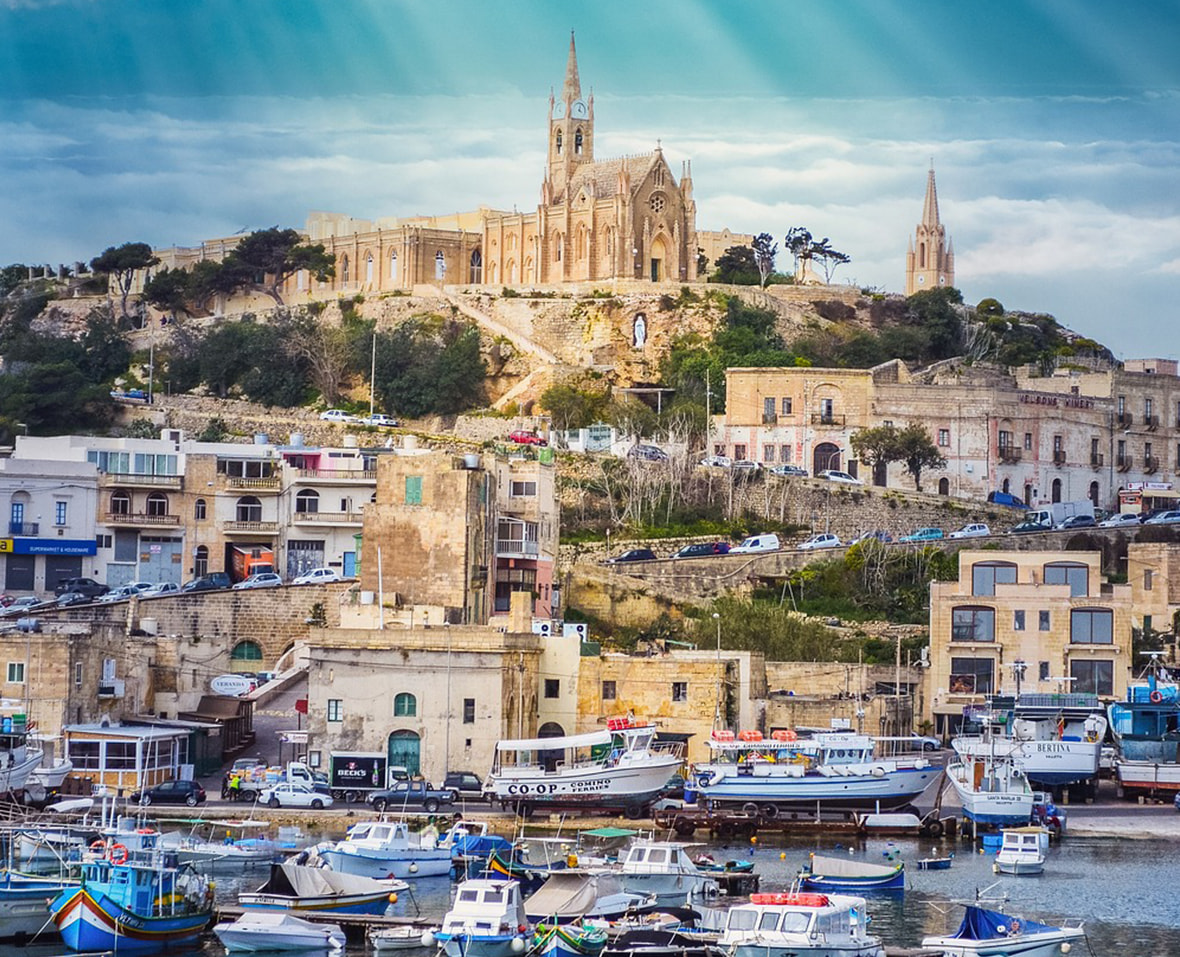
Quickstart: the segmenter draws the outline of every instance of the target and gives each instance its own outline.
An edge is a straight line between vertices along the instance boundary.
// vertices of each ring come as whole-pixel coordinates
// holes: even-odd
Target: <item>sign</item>
[[[0,552],[30,555],[95,555],[97,551],[96,540],[37,539],[27,538],[17,538],[15,539],[0,539]]]
[[[294,704],[294,709],[297,714],[308,714],[308,698],[298,698]]]
[[[211,680],[210,687],[214,693],[232,696],[240,696],[248,693],[256,687],[256,681],[241,675],[229,674],[223,674]]]
[[[0,553],[13,553],[14,540],[10,538],[5,539],[0,539]]]
[[[1094,409],[1094,399],[1071,394],[1051,394],[1022,392],[1018,394],[1020,403],[1049,406],[1062,406],[1067,408]]]

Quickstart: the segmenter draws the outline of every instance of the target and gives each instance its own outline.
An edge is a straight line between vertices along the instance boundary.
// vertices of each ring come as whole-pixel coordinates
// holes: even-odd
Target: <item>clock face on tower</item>
[[[924,284],[925,280],[925,277],[921,275],[920,274],[917,278],[917,282],[920,284]]]
[[[576,119],[585,118],[589,115],[585,103],[579,100],[572,104],[570,113],[571,117]]]
[[[565,110],[564,103],[559,101],[554,104],[553,113],[553,118],[558,119],[563,117]]]

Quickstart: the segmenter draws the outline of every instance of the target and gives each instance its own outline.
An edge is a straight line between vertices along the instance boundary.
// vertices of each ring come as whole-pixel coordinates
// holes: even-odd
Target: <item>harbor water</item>
[[[843,855],[876,863],[906,861],[906,890],[868,896],[871,930],[890,947],[918,947],[923,937],[957,928],[963,910],[953,902],[974,899],[979,891],[991,898],[1007,895],[1008,902],[989,905],[1005,912],[1051,923],[1083,921],[1094,957],[1180,957],[1180,856],[1171,842],[1070,837],[1051,847],[1043,875],[1031,877],[996,876],[991,870],[995,852],[980,854],[969,841],[945,842],[905,838],[842,842],[829,837],[800,838],[767,836],[754,843],[701,843],[693,853],[709,853],[717,862],[742,858],[754,860],[763,892],[785,890],[810,852]],[[450,904],[452,885],[444,878],[415,880],[388,913],[437,923]],[[238,890],[254,888],[265,879],[265,867],[239,874],[218,876],[217,899],[234,904]],[[226,952],[211,934],[197,946],[169,949],[169,957],[212,957]],[[4,952],[35,957],[56,957],[66,952],[59,941],[6,948]],[[918,870],[918,859],[955,854],[950,870]],[[348,957],[371,953],[370,945],[359,940],[349,942]],[[724,908],[729,901],[724,897],[710,906]]]

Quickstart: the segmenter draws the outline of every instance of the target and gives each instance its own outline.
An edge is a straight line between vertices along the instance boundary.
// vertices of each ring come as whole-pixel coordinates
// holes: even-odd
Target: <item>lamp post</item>
[[[447,636],[447,662],[446,685],[446,721],[444,767],[444,776],[449,773],[449,764],[451,729],[452,695],[451,681],[452,669],[452,642],[449,621],[444,621],[444,629]]]
[[[720,726],[721,710],[720,712],[722,683],[721,662],[721,625],[719,613],[713,612],[712,617],[716,624],[716,666],[717,670],[715,712],[713,724],[713,730],[718,730]]]

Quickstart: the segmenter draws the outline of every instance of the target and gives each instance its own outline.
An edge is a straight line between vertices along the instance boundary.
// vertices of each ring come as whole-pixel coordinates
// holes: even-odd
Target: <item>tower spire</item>
[[[567,104],[573,101],[581,99],[580,81],[578,71],[574,35],[575,31],[571,30],[570,44],[563,90],[562,98]]]
[[[936,227],[940,224],[935,173],[932,159],[928,175],[928,180],[922,216],[922,224],[928,227]]]

